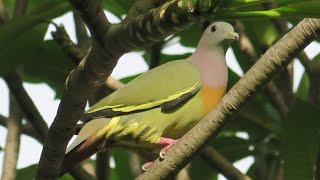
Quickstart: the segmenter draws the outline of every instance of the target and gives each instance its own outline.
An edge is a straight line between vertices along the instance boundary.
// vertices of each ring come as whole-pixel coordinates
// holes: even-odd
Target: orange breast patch
[[[205,86],[201,89],[201,95],[207,112],[210,112],[213,108],[217,106],[217,105],[220,101],[224,95],[225,94],[226,88],[216,88]]]

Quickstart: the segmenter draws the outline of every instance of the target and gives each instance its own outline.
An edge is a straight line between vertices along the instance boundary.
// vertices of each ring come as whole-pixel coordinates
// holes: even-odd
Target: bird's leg
[[[162,137],[161,137],[159,142],[157,144],[164,146],[163,149],[162,148],[159,154],[161,159],[162,158],[163,160],[165,153],[166,155],[167,150],[175,144],[178,140],[168,138]]]
[[[163,137],[162,136],[157,144],[163,147],[160,152],[159,154],[162,159],[164,158],[164,156],[169,148],[173,146],[178,140]],[[153,164],[153,161],[157,158],[153,156],[152,155],[140,152],[138,152],[140,155],[141,156],[148,161],[148,162],[143,165],[142,168],[144,171]]]

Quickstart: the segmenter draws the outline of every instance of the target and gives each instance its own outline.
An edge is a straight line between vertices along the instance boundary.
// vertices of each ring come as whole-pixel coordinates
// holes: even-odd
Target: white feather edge
[[[96,119],[89,121],[91,122],[86,123],[79,133],[75,140],[67,147],[65,154],[69,153],[69,152],[75,148],[85,140],[89,137],[95,134],[101,129],[105,126],[107,125],[110,120],[109,118],[98,118],[100,119]]]

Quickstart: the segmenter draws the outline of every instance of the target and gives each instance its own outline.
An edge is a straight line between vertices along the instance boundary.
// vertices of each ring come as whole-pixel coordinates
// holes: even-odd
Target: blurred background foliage
[[[279,96],[286,97],[285,104],[287,112],[283,113],[272,99],[275,94],[269,94],[267,88],[254,97],[223,130],[218,137],[210,142],[209,146],[213,147],[232,163],[247,157],[253,157],[254,161],[247,173],[252,179],[268,180],[275,179],[312,179],[317,158],[319,154],[320,124],[319,117],[320,112],[318,99],[310,94],[312,88],[318,90],[320,85],[309,79],[320,78],[316,73],[305,73],[298,87],[298,91],[294,93],[292,85],[292,69],[288,68],[272,81],[278,89]],[[44,36],[52,19],[60,16],[72,10],[68,2],[64,0],[29,0],[26,14],[18,17],[13,17],[14,6],[15,0],[3,0],[6,8],[7,20],[0,27],[0,76],[12,71],[16,70],[22,73],[24,82],[37,83],[46,83],[55,90],[57,99],[61,96],[66,78],[74,65],[58,44],[53,40],[44,40]],[[252,57],[242,42],[234,43],[232,49],[241,69],[245,72],[252,66],[253,62],[289,30],[289,26],[295,26],[305,16],[320,17],[320,1],[316,0],[303,1],[295,0],[261,1],[257,0],[239,1],[224,0],[217,12],[217,17],[227,20],[235,25],[236,31],[240,30],[239,34],[246,37],[254,52]],[[203,30],[208,23],[208,18],[181,32],[176,34],[149,48],[137,50],[143,52],[145,61],[152,68],[167,62],[188,57],[191,54],[165,54],[162,49],[172,43],[179,43],[183,46],[193,48],[197,45],[198,40]],[[132,179],[134,174],[130,165],[130,152],[113,150],[110,153],[116,164],[110,171],[110,179],[115,180]],[[216,179],[218,172],[207,164],[203,159],[196,157],[187,168],[191,179],[211,180]],[[103,7],[120,19],[123,19],[135,0],[103,0]],[[32,179],[36,169],[36,164],[18,171],[17,179]],[[231,88],[241,77],[229,69],[229,83],[227,87]],[[310,64],[320,65],[320,54],[311,60]],[[121,79],[122,83],[127,83],[140,74]],[[72,179],[71,175],[66,175],[60,179]],[[270,18],[284,15],[283,19],[272,19]],[[279,28],[279,23],[285,26],[287,28]],[[263,11],[265,17],[260,17]],[[247,20],[241,20],[246,16]]]

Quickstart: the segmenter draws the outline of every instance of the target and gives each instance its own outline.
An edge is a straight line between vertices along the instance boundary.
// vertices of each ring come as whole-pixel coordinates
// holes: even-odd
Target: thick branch
[[[69,0],[69,1],[73,6],[82,19],[86,24],[95,40],[99,42],[101,46],[106,46],[105,42],[100,39],[100,38],[105,36],[105,35],[108,31],[111,25],[106,16],[104,13],[103,9],[99,0],[90,0],[92,1],[86,0]]]
[[[17,167],[16,169],[17,164],[20,145],[21,121],[22,123],[22,113],[18,105],[13,97],[11,95],[10,102],[10,114],[7,125],[8,132],[7,133],[5,150],[3,163],[3,167],[2,171],[3,173],[1,179],[4,180],[11,180],[15,179],[16,175]]]
[[[122,22],[122,23],[126,23],[134,19],[138,16],[145,13],[150,10],[154,8],[158,7],[166,2],[171,1],[169,0],[136,0],[135,2],[128,12],[125,18]]]
[[[202,152],[201,151],[200,155],[204,161],[205,160],[213,169],[215,169],[224,176],[228,179],[239,180],[250,180],[252,179],[242,173],[237,169],[222,155],[213,148],[209,146],[206,146]]]
[[[163,161],[156,160],[152,166],[148,168],[147,172],[139,176],[137,179],[166,179],[184,167],[190,160],[206,143],[210,138],[215,137],[232,116],[234,116],[243,105],[264,85],[270,81],[273,76],[278,72],[288,65],[294,56],[298,54],[303,49],[319,35],[320,35],[320,20],[316,19],[306,19],[301,22],[292,30],[282,38],[265,53],[259,60],[234,86],[225,96],[214,110],[205,118],[201,121],[185,135],[167,152],[166,156]]]

